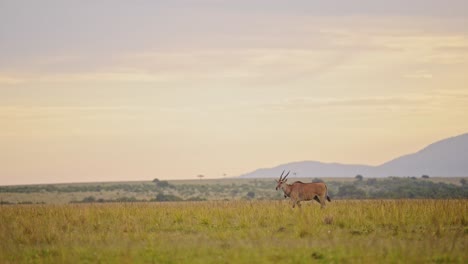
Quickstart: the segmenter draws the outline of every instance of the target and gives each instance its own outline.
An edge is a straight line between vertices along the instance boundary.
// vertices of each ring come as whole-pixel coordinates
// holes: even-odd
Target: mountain
[[[423,174],[438,176],[468,176],[468,133],[459,136],[453,137],[436,142],[413,154],[405,155],[385,163],[376,168],[376,172],[381,175],[410,176],[419,176]]]
[[[447,177],[468,176],[468,133],[445,139],[436,142],[415,153],[399,157],[378,166],[359,165],[332,163],[325,163],[314,161],[307,161],[295,162],[284,164],[271,168],[264,168],[239,176],[242,178],[277,178],[283,170],[290,171],[294,174],[289,177],[306,177],[310,178],[319,177],[353,177],[358,174],[368,177],[407,176],[414,176],[418,177],[424,175]]]

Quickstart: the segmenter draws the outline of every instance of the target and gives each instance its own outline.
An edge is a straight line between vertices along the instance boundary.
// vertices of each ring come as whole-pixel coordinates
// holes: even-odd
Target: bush
[[[249,191],[246,196],[248,199],[253,199],[255,197],[255,193],[251,191]]]
[[[338,192],[337,195],[337,196],[341,197],[352,198],[365,198],[366,196],[366,194],[364,190],[360,189],[354,185],[345,185],[340,187]]]
[[[153,201],[163,202],[168,201],[183,201],[183,199],[177,196],[169,194],[165,195],[166,194],[159,193],[157,195]]]
[[[375,178],[369,178],[371,179],[367,179],[367,185],[372,186],[376,185],[377,183],[377,179]]]
[[[206,201],[206,199],[199,197],[191,197],[186,200],[187,201]]]
[[[96,201],[96,198],[93,196],[89,196],[85,198],[81,201],[84,203],[92,203]]]

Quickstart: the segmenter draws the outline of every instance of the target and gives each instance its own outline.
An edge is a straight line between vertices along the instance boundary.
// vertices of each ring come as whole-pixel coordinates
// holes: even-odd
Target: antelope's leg
[[[300,209],[301,206],[300,201],[297,201],[297,204]]]
[[[313,199],[314,200],[318,202],[318,203],[322,203],[321,202],[317,195],[315,195]]]
[[[326,198],[324,194],[323,196],[322,196],[319,198],[322,210],[324,207],[325,209],[325,200]]]

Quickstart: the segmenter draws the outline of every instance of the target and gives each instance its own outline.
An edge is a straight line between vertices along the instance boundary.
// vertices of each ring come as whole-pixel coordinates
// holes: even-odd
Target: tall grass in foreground
[[[335,263],[468,263],[468,200],[382,200],[356,201],[333,201],[323,211],[318,204],[304,203],[301,209],[291,209],[290,204],[284,201],[191,202],[169,203],[72,204],[68,205],[24,205],[0,206],[0,263],[140,263],[308,263],[312,262]]]

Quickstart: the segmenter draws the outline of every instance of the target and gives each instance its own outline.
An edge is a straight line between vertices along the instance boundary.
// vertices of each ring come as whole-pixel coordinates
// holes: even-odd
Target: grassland
[[[192,200],[210,200],[214,201],[227,200],[279,200],[283,198],[281,192],[274,192],[275,183],[273,179],[226,179],[178,180],[153,182],[149,181],[86,183],[28,185],[18,186],[0,186],[0,204],[7,203],[42,203],[51,204],[77,202],[83,201],[88,202],[94,199],[96,202],[103,201],[131,201]],[[434,199],[461,198],[468,199],[468,185],[460,182],[466,178],[433,178],[428,179],[396,178],[368,178],[358,181],[353,178],[323,178],[327,184],[331,199],[390,199],[411,198],[422,199],[429,198]],[[300,180],[306,182],[312,181],[312,179],[292,179],[290,181]],[[165,195],[167,199],[158,199],[158,195]]]
[[[195,202],[75,204],[17,205],[1,205],[0,211],[0,263],[315,263],[468,263],[468,201],[464,199],[453,200],[340,200],[329,203],[326,209],[320,210],[318,203],[304,203],[301,209],[292,209],[286,200],[268,201],[211,201]]]

